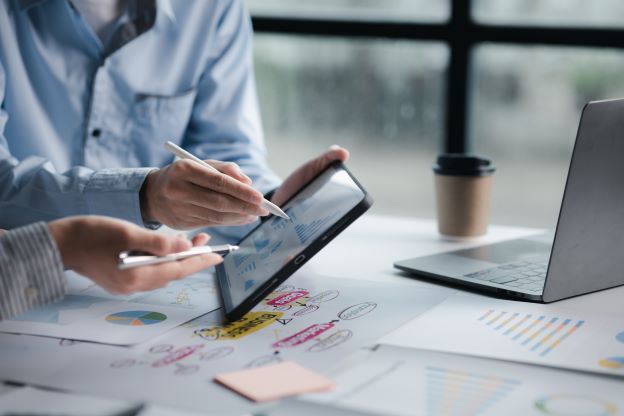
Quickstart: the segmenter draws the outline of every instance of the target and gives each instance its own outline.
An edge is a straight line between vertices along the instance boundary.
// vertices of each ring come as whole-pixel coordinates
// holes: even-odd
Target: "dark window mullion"
[[[470,54],[472,47],[472,39],[470,35],[472,26],[469,0],[452,0],[451,17],[449,23],[449,39],[448,43],[450,54],[450,60],[447,72],[446,109],[445,115],[446,125],[444,150],[449,153],[464,153],[470,151],[470,145],[467,140],[468,88]]]

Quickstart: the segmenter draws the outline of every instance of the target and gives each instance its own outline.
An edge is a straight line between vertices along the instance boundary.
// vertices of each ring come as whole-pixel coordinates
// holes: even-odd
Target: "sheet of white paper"
[[[163,289],[124,296],[113,296],[97,286],[90,280],[68,271],[68,295],[62,300],[22,314],[13,319],[0,322],[0,332],[11,332],[123,345],[135,344],[152,338],[196,317],[216,309],[220,306],[214,274],[205,273],[198,274],[171,283]]]
[[[65,347],[55,344],[46,349],[44,342],[38,339],[35,345],[25,339],[21,343],[13,339],[5,340],[0,336],[0,355],[11,358],[10,362],[0,362],[0,373],[8,375],[8,379],[48,385],[91,394],[95,393],[122,399],[142,400],[189,409],[196,409],[221,415],[240,414],[251,407],[251,403],[212,381],[214,374],[289,360],[295,361],[306,367],[327,375],[335,364],[361,348],[374,345],[379,337],[437,304],[447,297],[447,292],[402,284],[360,283],[350,280],[295,276],[270,296],[243,320],[223,326],[219,325],[220,313],[214,312],[173,330],[151,341],[132,348],[127,348],[80,343]],[[31,367],[43,366],[39,371],[24,371],[24,366]],[[56,367],[48,363],[47,359],[59,362]],[[24,343],[31,351],[23,351]]]
[[[609,316],[581,314],[562,308],[556,304],[537,304],[525,302],[516,302],[462,294],[455,294],[432,310],[381,339],[382,344],[466,354],[573,369],[604,373],[617,376],[624,376],[624,322]]]
[[[118,414],[124,411],[136,408],[138,404],[90,396],[56,392],[37,389],[30,387],[24,387],[15,389],[0,396],[0,413],[10,415],[43,415],[52,416],[56,415],[71,416],[106,416]]]
[[[387,416],[444,415],[450,416],[469,415],[505,415],[509,414],[526,415],[592,415],[615,416],[624,413],[624,399],[622,382],[616,379],[522,364],[513,364],[506,362],[428,351],[382,346],[360,363],[334,378],[338,387],[330,392],[302,396],[298,400],[314,403],[328,404],[348,409],[365,411]]]

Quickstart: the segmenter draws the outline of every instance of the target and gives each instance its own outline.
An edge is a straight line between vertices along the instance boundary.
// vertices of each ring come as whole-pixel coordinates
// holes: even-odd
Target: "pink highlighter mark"
[[[279,307],[287,305],[309,294],[309,292],[305,291],[294,291],[280,295],[273,299],[267,302],[267,304],[275,307]]]
[[[152,363],[152,367],[162,367],[166,366],[183,359],[188,356],[192,354],[196,351],[204,346],[202,343],[197,345],[183,347],[172,352],[165,357]]]
[[[281,340],[271,345],[275,348],[288,348],[295,347],[308,341],[315,338],[321,334],[335,326],[333,322],[322,324],[317,324],[310,326],[295,334]]]

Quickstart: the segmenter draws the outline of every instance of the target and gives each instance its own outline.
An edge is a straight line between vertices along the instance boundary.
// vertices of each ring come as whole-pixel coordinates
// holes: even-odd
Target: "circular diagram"
[[[598,364],[602,367],[615,370],[624,368],[624,356],[620,356],[618,357],[610,357],[604,358],[598,361]]]
[[[535,402],[535,406],[543,413],[548,415],[557,416],[613,416],[617,415],[617,407],[610,402],[596,398],[572,395],[559,394],[546,396],[539,399]]]
[[[616,335],[616,339],[620,342],[624,343],[624,331],[621,332]]]
[[[125,311],[108,315],[105,319],[110,323],[120,325],[135,326],[139,326],[157,324],[167,319],[167,316],[159,312],[147,311]]]

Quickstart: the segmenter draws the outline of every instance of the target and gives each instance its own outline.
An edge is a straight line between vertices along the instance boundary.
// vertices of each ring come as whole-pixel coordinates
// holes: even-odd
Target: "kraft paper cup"
[[[438,227],[440,233],[446,236],[457,237],[474,237],[486,234],[489,218],[492,178],[495,168],[489,160],[481,157],[461,154],[446,154],[438,157],[437,162],[433,167],[435,184]]]

